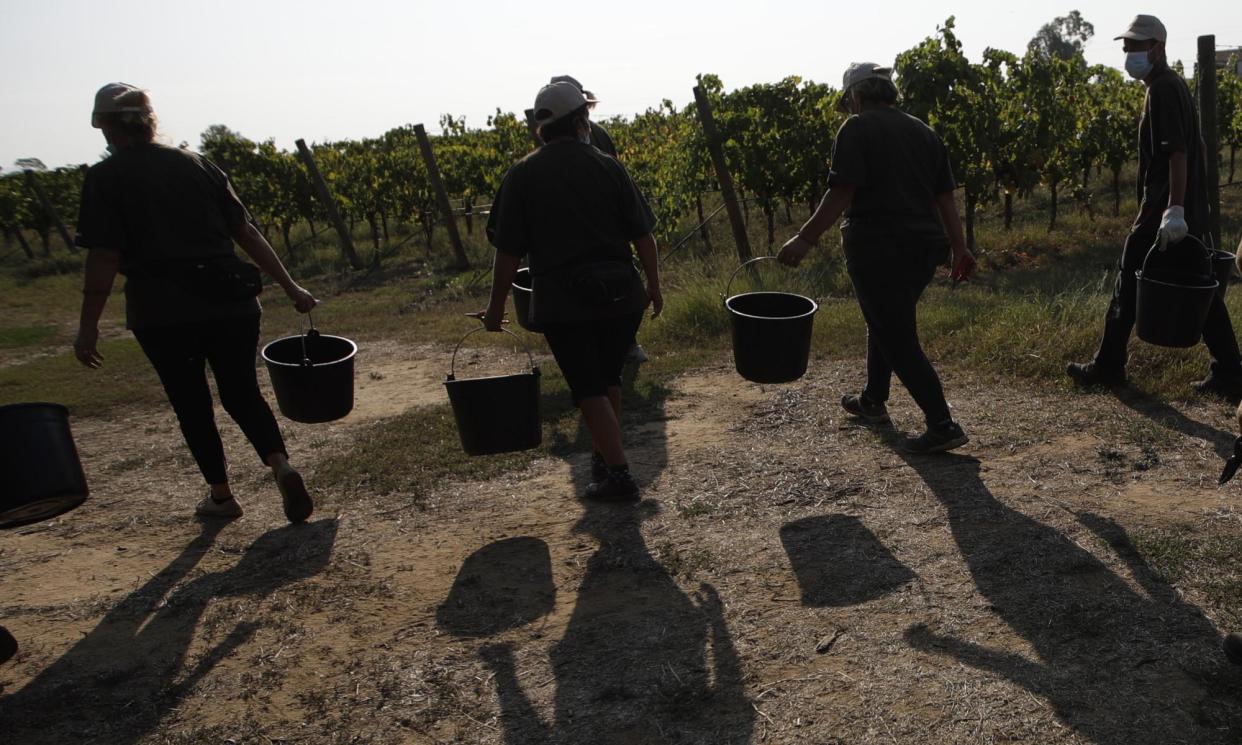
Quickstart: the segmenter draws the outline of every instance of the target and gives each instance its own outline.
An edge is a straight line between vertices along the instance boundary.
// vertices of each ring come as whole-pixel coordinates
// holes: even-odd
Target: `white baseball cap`
[[[101,115],[119,113],[149,113],[153,111],[149,97],[145,91],[131,84],[118,82],[104,85],[96,94],[91,120],[92,127],[101,128],[102,124]]]
[[[543,86],[536,97],[533,109],[535,122],[541,125],[557,120],[585,106],[588,102],[579,88],[566,81],[559,81]]]
[[[1125,32],[1113,39],[1116,40],[1126,39],[1142,41],[1153,40],[1161,42],[1167,42],[1167,32],[1164,25],[1156,16],[1141,14],[1135,17]]]

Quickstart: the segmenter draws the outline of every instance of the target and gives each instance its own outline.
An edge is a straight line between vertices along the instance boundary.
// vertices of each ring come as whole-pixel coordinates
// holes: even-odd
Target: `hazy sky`
[[[105,81],[126,81],[149,89],[166,137],[197,147],[202,130],[220,122],[253,139],[273,138],[286,149],[299,137],[317,140],[375,136],[397,125],[422,122],[434,131],[441,113],[466,114],[468,124],[479,128],[496,108],[521,112],[550,75],[572,73],[601,98],[597,118],[637,113],[665,98],[688,104],[697,73],[718,73],[729,88],[796,75],[838,85],[845,66],[855,59],[891,63],[896,54],[929,36],[951,14],[971,60],[990,45],[1019,53],[1042,24],[1077,7],[1097,31],[1086,49],[1088,61],[1122,67],[1121,43],[1112,41],[1137,12],[1156,12],[1169,28],[1170,57],[1194,64],[1197,35],[1215,34],[1219,46],[1242,46],[1242,11],[1237,0],[1183,0],[1155,10],[1113,0],[1096,0],[1058,5],[969,0],[943,4],[907,1],[836,3],[795,0],[718,0],[708,3],[636,0],[555,4],[555,14],[536,9],[547,3],[362,0],[212,0],[0,0],[0,165],[9,169],[18,157],[38,156],[50,166],[94,161],[102,151],[102,136],[88,125],[93,94]]]

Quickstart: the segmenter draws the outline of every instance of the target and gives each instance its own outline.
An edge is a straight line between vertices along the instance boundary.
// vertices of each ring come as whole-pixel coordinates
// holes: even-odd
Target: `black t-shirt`
[[[647,203],[621,163],[590,144],[566,140],[546,144],[514,165],[507,173],[493,202],[487,226],[488,239],[498,251],[528,260],[534,285],[532,315],[537,322],[559,322],[581,320],[602,316],[576,302],[566,286],[566,273],[588,262],[604,261],[631,264],[631,243],[653,231],[655,219]],[[645,303],[645,294],[635,292],[642,302],[609,309],[604,316],[619,315],[641,309]],[[641,291],[641,281],[635,273],[634,279]]]
[[[113,249],[121,253],[120,271],[128,277],[125,288],[127,327],[136,328],[167,326],[259,313],[258,301],[212,302],[186,293],[168,275],[167,268],[175,262],[233,254],[232,229],[251,219],[224,173],[202,155],[153,143],[117,151],[88,170],[84,181],[75,243],[85,248]]]
[[[937,134],[923,122],[893,107],[880,107],[849,117],[838,131],[831,156],[830,187],[844,184],[855,187],[854,197],[841,226],[846,250],[876,240],[891,240],[895,233],[908,238],[948,240],[935,205],[935,197],[956,188],[947,151]]]
[[[1132,228],[1135,233],[1155,233],[1168,206],[1170,183],[1169,156],[1176,152],[1186,152],[1187,180],[1184,201],[1185,218],[1191,235],[1201,236],[1207,232],[1210,208],[1207,196],[1205,149],[1202,143],[1198,114],[1186,82],[1172,69],[1166,68],[1156,73],[1149,82],[1139,129],[1139,172],[1137,186],[1140,209]]]

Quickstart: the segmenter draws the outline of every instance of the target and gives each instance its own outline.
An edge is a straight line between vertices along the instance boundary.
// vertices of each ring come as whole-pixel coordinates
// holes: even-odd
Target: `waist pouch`
[[[586,306],[599,309],[612,307],[632,299],[637,289],[641,292],[642,286],[634,266],[628,261],[605,260],[581,263],[566,269],[564,275],[566,288],[579,302]]]
[[[172,280],[184,291],[200,299],[224,303],[241,301],[257,297],[262,289],[262,275],[257,267],[231,254],[149,265],[129,272],[128,276],[140,278],[166,278]]]

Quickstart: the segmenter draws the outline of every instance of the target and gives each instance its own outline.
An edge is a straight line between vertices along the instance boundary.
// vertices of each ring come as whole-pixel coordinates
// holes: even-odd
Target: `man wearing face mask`
[[[955,449],[969,441],[965,431],[952,417],[938,375],[921,348],[917,333],[916,304],[940,265],[952,256],[952,280],[968,280],[976,264],[965,240],[954,197],[956,185],[945,146],[931,127],[895,107],[898,95],[891,69],[872,63],[854,63],[846,70],[838,109],[850,115],[838,131],[832,152],[828,191],[811,219],[780,249],[779,262],[796,266],[843,213],[842,236],[847,268],[868,328],[866,384],[861,394],[844,395],[840,404],[847,413],[865,422],[882,425],[891,422],[886,407],[892,377],[895,373],[924,413],[927,431],[905,443],[908,452],[931,453]]]
[[[1105,321],[1104,335],[1093,361],[1068,364],[1067,373],[1078,385],[1125,385],[1128,340],[1135,321],[1137,286],[1135,271],[1141,268],[1149,249],[1159,241],[1163,250],[1152,255],[1151,266],[1187,271],[1200,271],[1201,255],[1196,246],[1178,245],[1189,236],[1208,243],[1209,204],[1207,197],[1205,147],[1202,140],[1198,114],[1186,82],[1167,65],[1166,48],[1167,31],[1159,19],[1149,15],[1138,15],[1122,35],[1126,72],[1146,85],[1147,93],[1139,126],[1139,163],[1138,190],[1140,208],[1124,246],[1113,297]],[[1204,380],[1192,384],[1199,392],[1233,398],[1242,397],[1242,359],[1227,308],[1219,296],[1213,302],[1203,328],[1203,339],[1212,357],[1210,373]]]

